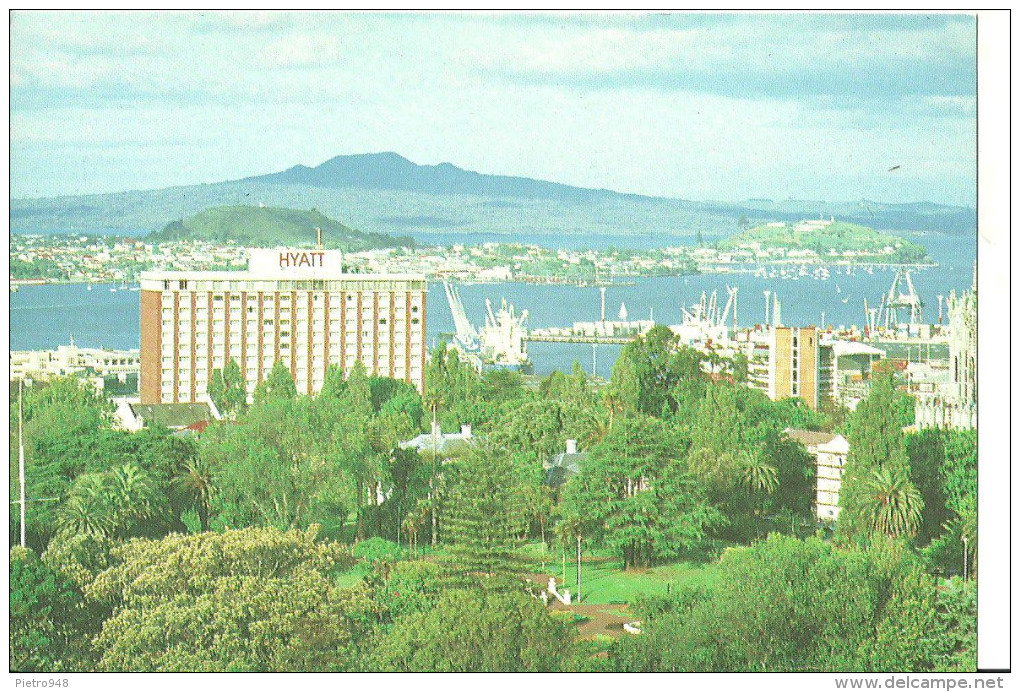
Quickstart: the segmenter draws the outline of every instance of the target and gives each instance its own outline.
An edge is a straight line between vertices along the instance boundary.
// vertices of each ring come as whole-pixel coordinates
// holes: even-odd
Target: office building
[[[371,374],[404,380],[423,392],[425,367],[426,283],[424,276],[344,273],[341,251],[313,250],[251,250],[247,272],[146,272],[141,275],[141,358],[140,397],[143,404],[197,402],[205,398],[214,370],[222,370],[231,359],[241,367],[249,397],[279,360],[287,366],[301,395],[320,391],[328,365],[341,366],[347,374],[359,360]]]

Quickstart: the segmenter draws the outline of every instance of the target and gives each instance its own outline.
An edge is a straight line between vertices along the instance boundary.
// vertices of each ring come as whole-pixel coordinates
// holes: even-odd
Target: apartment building
[[[817,410],[819,403],[819,330],[815,327],[773,327],[769,333],[768,372],[768,396],[774,400],[790,397],[801,397],[810,408]]]

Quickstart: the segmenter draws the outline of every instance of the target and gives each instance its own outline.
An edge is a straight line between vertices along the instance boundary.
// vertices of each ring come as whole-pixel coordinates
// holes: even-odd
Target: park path
[[[624,635],[623,624],[634,621],[636,617],[629,614],[629,606],[625,604],[601,604],[577,603],[568,606],[553,598],[549,599],[549,609],[555,611],[562,611],[585,617],[587,620],[577,625],[578,634],[583,638],[589,638],[599,635],[603,635],[617,638]],[[526,576],[529,580],[540,588],[547,583],[552,575],[548,574],[533,573]]]

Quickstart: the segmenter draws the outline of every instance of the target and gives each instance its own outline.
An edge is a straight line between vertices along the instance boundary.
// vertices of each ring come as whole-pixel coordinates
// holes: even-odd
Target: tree
[[[741,352],[737,352],[732,359],[732,371],[734,381],[742,384],[747,382],[748,378],[749,361],[746,355]]]
[[[134,464],[129,463],[103,473],[84,474],[76,480],[69,497],[60,507],[58,519],[60,529],[65,532],[95,533],[110,537],[124,538],[144,534],[147,520],[163,518],[167,512],[166,498],[156,491],[149,475]]]
[[[519,589],[500,591],[481,590],[446,592],[434,607],[398,619],[390,632],[381,638],[366,668],[393,671],[465,672],[529,672],[557,670],[571,643],[570,627],[565,620],[554,618],[539,601]]]
[[[743,430],[747,423],[739,406],[739,397],[736,387],[723,384],[715,384],[707,387],[704,398],[699,405],[696,419],[692,426],[691,439],[691,452],[687,460],[687,466],[691,473],[703,480],[712,502],[721,503],[728,501],[739,484],[740,474],[740,456],[746,445]]]
[[[206,459],[200,457],[189,462],[183,471],[175,480],[176,489],[184,496],[186,504],[195,510],[198,516],[201,530],[206,532],[209,528],[209,520],[213,499],[216,493],[216,488],[213,471]]]
[[[317,523],[332,531],[341,528],[350,511],[358,506],[358,475],[367,444],[367,436],[363,429],[348,427],[351,419],[341,416],[326,420],[314,401],[304,397],[292,399],[271,398],[252,407],[237,423],[211,426],[203,436],[200,459],[211,474],[211,483],[217,490],[210,501],[211,525],[217,527],[274,526],[281,529],[304,528]]]
[[[512,583],[521,571],[517,551],[523,529],[527,526],[528,511],[526,491],[520,472],[506,455],[476,449],[462,458],[447,464],[447,471],[450,475],[449,490],[443,498],[445,522],[443,537],[450,556],[449,564],[455,583],[475,586],[495,582],[502,584]]]
[[[508,453],[522,452],[531,456],[537,462],[564,450],[565,443],[563,406],[558,401],[540,400],[526,403],[509,411],[502,423],[491,432],[488,438],[492,445]]]
[[[293,399],[297,395],[295,383],[289,369],[282,361],[278,360],[274,364],[267,378],[257,385],[253,397],[254,404],[259,404],[272,399]]]
[[[445,589],[441,565],[423,560],[402,560],[394,563],[376,566],[376,585],[373,592],[373,599],[379,607],[384,621],[389,624],[402,616],[431,611],[436,605]]]
[[[243,411],[247,404],[247,394],[243,375],[240,367],[235,359],[230,359],[223,370],[214,368],[209,386],[209,394],[215,404],[222,415],[232,416]]]
[[[79,645],[88,635],[87,623],[83,613],[82,594],[74,583],[42,562],[34,551],[18,547],[10,550],[10,607],[9,616],[10,669],[19,672],[51,672],[88,669],[86,650]]]
[[[863,511],[871,531],[889,536],[914,536],[920,523],[924,503],[918,491],[903,473],[886,468],[873,468],[869,476],[865,481]]]
[[[719,561],[714,587],[672,611],[652,615],[643,622],[644,635],[621,640],[610,656],[616,670],[641,671],[931,671],[944,664],[947,645],[930,636],[941,630],[936,584],[903,542],[880,540],[873,544],[841,548],[813,537],[803,541],[775,534],[749,547],[728,549]]]
[[[775,467],[766,462],[760,454],[746,452],[741,456],[740,473],[740,479],[742,484],[748,491],[772,495],[778,489],[778,473]]]
[[[667,327],[658,325],[625,346],[613,367],[613,372],[608,389],[623,402],[625,411],[635,411],[654,416],[662,416],[664,412],[675,412],[678,407],[678,387],[682,393],[688,392],[691,385],[704,379],[701,369],[702,356],[698,352],[679,345],[678,337]]]
[[[75,479],[95,463],[97,457],[103,461],[102,471],[109,467],[106,457],[108,448],[103,442],[111,431],[113,408],[108,400],[96,393],[95,389],[75,377],[63,377],[23,387],[24,436],[26,464],[26,496],[37,498],[66,498]],[[26,506],[27,544],[42,550],[57,529],[57,516],[60,502],[31,502]],[[10,495],[17,498],[20,491],[18,484],[18,386],[12,383],[10,415]],[[15,543],[20,532],[20,511],[17,505],[11,504],[10,541]]]
[[[90,599],[116,605],[113,616],[106,620],[96,641],[101,671],[265,671],[344,670],[352,667],[376,617],[363,585],[347,590],[334,586],[333,575],[354,563],[347,549],[336,544],[316,542],[316,530],[283,532],[275,529],[249,529],[238,531],[167,537],[158,541],[134,541],[113,550],[114,566],[101,573],[87,590]]]
[[[868,397],[859,404],[852,419],[849,440],[850,448],[840,494],[841,511],[838,525],[841,535],[850,536],[875,530],[873,471],[886,471],[889,480],[909,478],[910,468],[897,407],[899,396],[895,389],[892,370],[880,370],[875,376]]]
[[[343,391],[345,384],[344,370],[341,366],[334,364],[330,364],[327,368],[324,378],[324,382],[318,396],[322,399],[339,399]]]
[[[650,417],[638,416],[618,418],[600,443],[590,450],[579,475],[565,486],[562,505],[566,520],[582,535],[619,553],[626,568],[648,566],[656,561],[676,557],[695,548],[705,539],[707,530],[723,520],[717,510],[706,501],[703,487],[683,469],[672,453],[669,433],[662,423]]]

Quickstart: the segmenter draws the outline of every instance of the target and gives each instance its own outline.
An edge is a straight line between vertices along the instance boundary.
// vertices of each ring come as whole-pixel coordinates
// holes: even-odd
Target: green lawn
[[[705,562],[685,561],[641,569],[623,570],[621,561],[614,556],[596,553],[582,555],[582,572],[581,591],[583,604],[610,605],[617,602],[633,602],[643,595],[665,595],[668,588],[691,588],[710,589],[716,584],[717,568],[715,560]],[[555,575],[560,584],[564,585],[563,564],[561,553],[544,552],[540,542],[534,541],[521,546],[520,554],[525,557],[527,570],[535,574]],[[339,586],[354,586],[372,569],[365,563],[360,563],[338,578]],[[576,562],[573,554],[567,553],[565,562],[566,574],[565,585],[573,594],[576,590]],[[434,559],[445,552],[441,547],[437,550],[425,547],[419,557]]]
[[[609,604],[620,601],[633,602],[638,596],[665,594],[668,588],[692,587],[709,589],[713,587],[717,578],[716,562],[680,562],[652,567],[647,569],[624,571],[620,560],[613,557],[583,555],[582,560],[581,591],[583,603],[592,604]],[[564,582],[563,563],[560,555],[546,554],[545,573],[555,575],[560,583]],[[542,551],[539,543],[529,543],[522,552],[530,557],[530,567],[536,572],[542,571]],[[569,553],[566,557],[566,587],[574,593],[576,585],[576,562]]]

